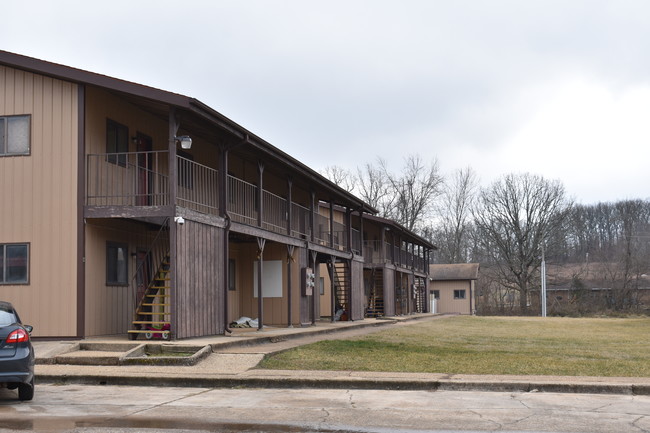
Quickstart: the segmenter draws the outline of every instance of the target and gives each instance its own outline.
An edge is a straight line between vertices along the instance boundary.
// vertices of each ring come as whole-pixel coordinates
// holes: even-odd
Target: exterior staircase
[[[170,268],[169,257],[167,254],[161,261],[157,269],[142,296],[136,309],[132,323],[132,328],[128,332],[130,339],[135,340],[139,334],[144,334],[147,339],[156,338],[169,339],[170,335],[171,318],[170,303]]]
[[[378,269],[372,269],[372,275],[371,286],[368,301],[368,306],[366,312],[366,317],[373,318],[385,316],[384,315],[383,280],[383,271]]]
[[[346,312],[341,316],[340,320],[345,321],[349,320],[350,314],[349,304],[350,284],[351,275],[349,266],[347,262],[334,262],[333,275],[334,278],[336,309],[342,308]]]

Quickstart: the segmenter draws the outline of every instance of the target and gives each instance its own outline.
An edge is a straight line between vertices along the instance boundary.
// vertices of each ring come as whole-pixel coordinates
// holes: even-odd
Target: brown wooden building
[[[223,334],[240,315],[259,319],[259,325],[292,326],[312,324],[319,318],[320,296],[312,292],[310,268],[317,274],[321,263],[329,263],[334,275],[329,284],[349,311],[348,320],[362,320],[365,314],[363,221],[377,211],[290,156],[194,98],[6,52],[0,51],[0,175],[2,182],[0,216],[0,298],[15,303],[25,321],[35,326],[35,337],[77,337],[129,333],[133,338],[154,328],[176,338]],[[334,289],[334,280],[345,282]]]
[[[429,242],[391,220],[362,212],[359,222],[363,236],[363,257],[357,257],[358,266],[363,266],[363,291],[362,304],[359,305],[365,317],[393,316],[428,312],[428,265],[432,251],[438,249]],[[338,279],[335,272],[332,285],[332,266],[323,265],[319,268],[321,300],[320,311],[322,317],[332,317],[338,311],[343,313],[343,320],[347,317],[346,303],[341,301],[342,297],[336,294],[332,296],[331,287],[340,292],[345,284],[345,280]],[[345,209],[335,208],[333,217],[341,219],[345,214]],[[355,223],[359,216],[352,213]],[[334,267],[342,267],[340,263]]]

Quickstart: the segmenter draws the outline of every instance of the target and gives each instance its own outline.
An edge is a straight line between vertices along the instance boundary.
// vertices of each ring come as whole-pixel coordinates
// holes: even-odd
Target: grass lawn
[[[650,377],[650,318],[549,318],[489,317],[454,316],[385,330],[365,336],[347,340],[324,341],[290,350],[267,358],[260,364],[260,368],[275,369],[330,370],[450,373],[465,374],[596,376]]]

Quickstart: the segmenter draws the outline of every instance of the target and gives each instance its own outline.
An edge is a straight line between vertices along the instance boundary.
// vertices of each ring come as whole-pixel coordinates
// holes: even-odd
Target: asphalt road
[[[452,392],[307,389],[243,389],[103,386],[75,385],[38,385],[32,402],[17,402],[15,391],[0,388],[0,431],[97,432],[168,432],[191,431],[250,432],[376,432],[447,431],[484,432],[491,431],[514,432],[650,432],[650,396],[578,394],[479,392],[464,391]]]

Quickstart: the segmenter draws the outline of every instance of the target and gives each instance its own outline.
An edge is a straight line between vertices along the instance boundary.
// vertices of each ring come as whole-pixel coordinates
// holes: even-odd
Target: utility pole
[[[542,317],[547,317],[546,286],[546,268],[545,261],[544,248],[542,245],[542,250],[541,273],[541,299],[542,313]]]

